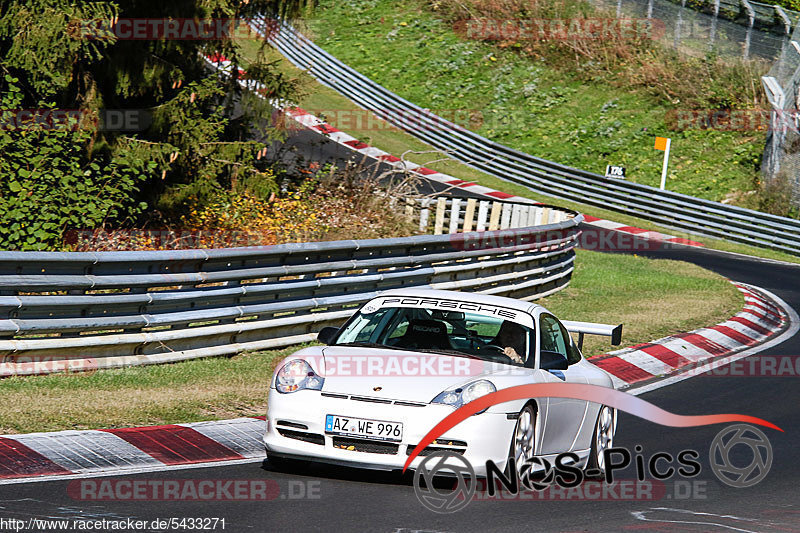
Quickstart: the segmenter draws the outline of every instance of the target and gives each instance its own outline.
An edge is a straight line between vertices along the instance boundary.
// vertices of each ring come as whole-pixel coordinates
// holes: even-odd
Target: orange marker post
[[[658,150],[665,151],[664,156],[660,186],[661,191],[665,189],[667,171],[668,167],[668,161],[670,150],[671,142],[671,138],[657,137],[655,139],[655,149]]]

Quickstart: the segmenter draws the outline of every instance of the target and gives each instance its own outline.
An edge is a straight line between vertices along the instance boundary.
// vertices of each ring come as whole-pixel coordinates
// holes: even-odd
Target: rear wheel
[[[604,451],[614,446],[613,443],[616,425],[616,410],[607,406],[602,406],[598,414],[592,442],[592,447],[589,459],[587,463],[587,471],[594,470],[599,470],[600,474],[596,477],[605,477],[606,465]]]
[[[517,475],[521,476],[524,464],[534,456],[535,442],[536,413],[531,405],[528,405],[519,413],[514,431],[509,453],[509,460],[506,468],[508,473],[510,473],[510,460],[513,456],[516,462],[516,467]]]

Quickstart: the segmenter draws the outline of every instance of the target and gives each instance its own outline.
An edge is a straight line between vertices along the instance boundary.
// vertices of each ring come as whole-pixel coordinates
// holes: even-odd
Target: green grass
[[[36,376],[3,379],[0,388],[0,403],[3,407],[0,433],[10,433],[133,426],[188,422],[265,414],[266,410],[267,388],[274,366],[284,357],[294,352],[296,348],[243,354],[229,358],[210,358],[165,365],[106,370],[83,374]],[[567,289],[540,302],[560,317],[567,319],[625,324],[623,334],[624,346],[647,341],[670,334],[711,325],[728,318],[742,307],[743,300],[736,288],[718,275],[686,263],[579,251],[573,281]],[[604,338],[588,339],[583,349],[587,355],[601,353],[612,348]]]
[[[669,260],[653,260],[635,255],[607,254],[579,249],[571,285],[567,289],[538,302],[563,319],[614,324],[623,323],[623,346],[646,342],[669,335],[715,324],[737,313],[743,304],[743,299],[739,292],[729,281],[714,273],[689,263]],[[584,352],[587,356],[596,355],[620,348],[611,346],[607,339],[602,337],[586,337]]]
[[[765,132],[668,131],[666,117],[668,112],[681,107],[680,103],[669,103],[638,89],[623,90],[607,84],[589,83],[543,62],[519,56],[513,46],[503,49],[493,44],[464,40],[427,8],[425,0],[357,0],[346,3],[322,0],[309,26],[317,43],[342,61],[414,103],[449,116],[457,110],[463,115],[472,113],[480,117],[470,128],[492,139],[528,153],[601,174],[608,163],[626,165],[630,181],[658,186],[663,153],[653,149],[655,135],[672,137],[671,163],[667,183],[670,190],[718,201],[733,191],[751,191],[764,144]]]

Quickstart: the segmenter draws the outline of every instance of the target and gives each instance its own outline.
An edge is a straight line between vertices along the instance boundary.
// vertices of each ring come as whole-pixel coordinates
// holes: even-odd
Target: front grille
[[[308,430],[308,427],[306,425],[298,423],[282,420],[277,420],[276,425],[284,426],[292,428],[304,430]]]
[[[280,435],[289,438],[302,441],[320,445],[324,445],[325,443],[324,437],[323,435],[290,430],[279,428],[277,430]]]
[[[388,404],[392,404],[400,406],[419,407],[424,407],[428,405],[428,403],[396,400],[382,398],[359,396],[350,396],[345,394],[321,392],[322,397],[327,397],[339,399],[349,399],[353,401],[357,401],[373,403]]]
[[[426,456],[439,451],[447,451],[463,455],[465,452],[467,447],[467,443],[463,441],[443,439],[436,439],[433,444],[426,447],[419,454],[419,456]],[[406,455],[411,455],[412,451],[415,449],[416,445],[408,445],[406,451]]]
[[[350,399],[354,401],[368,402],[372,403],[391,404],[392,402],[391,400],[378,398],[366,397],[355,396],[351,396]]]
[[[399,445],[394,443],[366,440],[343,437],[333,437],[333,446],[336,448],[369,453],[393,455],[398,453]]]
[[[343,394],[329,393],[324,393],[324,392],[320,394],[324,397],[328,397],[340,399],[347,399],[348,395]]]

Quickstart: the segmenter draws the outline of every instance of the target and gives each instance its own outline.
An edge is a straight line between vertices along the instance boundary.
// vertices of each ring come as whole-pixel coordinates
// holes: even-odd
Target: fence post
[[[405,202],[406,206],[405,207],[405,216],[408,222],[409,222],[413,221],[414,213],[414,201],[410,199],[406,199]]]
[[[452,201],[450,216],[449,233],[451,234],[458,233],[459,220],[460,214],[460,209],[461,199],[454,198]]]
[[[435,235],[441,235],[443,232],[444,221],[447,201],[445,197],[440,197],[437,201],[436,215],[435,219],[434,232]]]
[[[781,6],[775,5],[773,7],[775,11],[778,16],[782,21],[784,25],[785,35],[791,35],[791,22],[786,13]]]
[[[479,205],[478,219],[477,224],[476,231],[485,231],[486,229],[488,213],[490,202],[488,201],[481,201]]]
[[[517,227],[526,227],[529,225],[528,222],[531,206],[520,206],[520,212],[519,219]]]
[[[746,35],[745,44],[743,55],[744,59],[748,59],[752,33],[755,17],[755,12],[752,6],[748,0],[740,0],[741,5],[744,7],[748,15],[749,22],[747,31]]]
[[[477,200],[473,198],[467,200],[464,218],[463,233],[472,232],[473,221]]]
[[[673,45],[675,49],[679,48],[682,29],[682,23],[683,13],[685,6],[685,0],[681,0],[681,6],[678,12],[678,17],[675,26],[674,42]]]
[[[489,225],[489,231],[493,231],[500,228],[500,219],[503,206],[500,202],[494,201],[492,207]]]
[[[430,199],[426,198],[421,199],[421,204],[422,208],[420,214],[420,221],[419,230],[423,233],[427,233],[427,229],[429,218],[429,211],[428,207],[430,203]]]
[[[717,22],[718,20],[720,5],[720,0],[714,0],[714,8],[711,26],[710,35],[710,47],[713,48],[715,40]]]
[[[546,225],[550,223],[550,218],[551,208],[547,207],[545,207],[542,212],[542,225]]]

